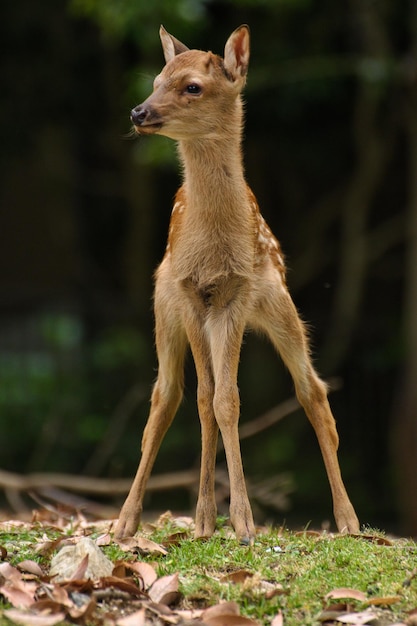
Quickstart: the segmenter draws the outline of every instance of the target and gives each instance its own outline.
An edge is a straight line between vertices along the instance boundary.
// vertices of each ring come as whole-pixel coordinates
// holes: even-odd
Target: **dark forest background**
[[[152,273],[163,254],[172,202],[179,180],[174,143],[162,138],[129,139],[129,111],[151,92],[153,78],[163,65],[158,33],[160,23],[189,46],[221,53],[229,33],[242,22],[251,25],[252,53],[246,97],[245,159],[247,178],[287,256],[290,290],[303,317],[309,322],[317,367],[324,377],[338,379],[330,398],[341,438],[340,458],[346,486],[363,523],[417,536],[417,4],[412,0],[66,0],[16,0],[0,4],[1,81],[0,86],[0,468],[21,474],[50,471],[111,478],[134,475],[156,364],[153,345]],[[315,436],[302,411],[296,411],[275,426],[242,442],[245,469],[253,490],[257,519],[303,526],[331,518],[330,494]],[[291,380],[267,343],[248,335],[242,353],[240,376],[242,425],[293,395]],[[154,472],[175,472],[199,465],[199,423],[196,415],[194,373],[191,361],[187,369],[187,397],[162,447]],[[178,490],[148,496],[147,509],[192,510],[194,493]],[[287,491],[287,508],[283,511],[274,495]]]

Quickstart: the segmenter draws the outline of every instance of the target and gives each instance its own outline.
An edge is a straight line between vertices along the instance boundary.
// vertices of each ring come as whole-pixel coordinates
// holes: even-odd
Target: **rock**
[[[80,578],[87,579],[96,579],[111,575],[113,570],[113,564],[103,553],[97,545],[91,539],[86,537],[79,540],[75,545],[65,546],[53,557],[51,563],[50,575],[56,582],[71,579],[80,567],[87,556],[86,567],[85,571],[80,570]]]

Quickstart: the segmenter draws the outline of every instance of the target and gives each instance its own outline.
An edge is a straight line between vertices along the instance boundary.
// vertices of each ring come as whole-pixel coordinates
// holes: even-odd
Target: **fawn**
[[[249,28],[243,24],[231,34],[225,45],[224,59],[210,52],[190,50],[161,26],[160,35],[166,65],[155,79],[153,92],[146,101],[132,110],[131,118],[136,132],[141,135],[159,134],[177,140],[184,176],[173,207],[165,256],[156,272],[154,305],[156,342],[159,369],[152,395],[150,414],[142,439],[142,454],[137,473],[116,525],[115,537],[134,535],[139,523],[146,484],[162,440],[173,419],[182,398],[184,357],[189,344],[194,359],[198,380],[197,399],[202,438],[200,483],[196,512],[195,537],[207,537],[214,533],[216,521],[215,484],[215,460],[219,428],[223,439],[230,481],[230,516],[237,538],[244,544],[253,542],[255,527],[245,484],[238,433],[239,403],[237,372],[243,335],[247,327],[268,335],[293,377],[297,396],[315,430],[321,449],[333,497],[334,513],[339,531],[358,532],[359,523],[342,481],[337,455],[338,437],[334,419],[327,400],[326,387],[315,372],[310,357],[306,333],[286,286],[284,259],[280,246],[261,215],[255,197],[245,181],[241,152],[242,110],[241,92],[245,84],[249,58]]]

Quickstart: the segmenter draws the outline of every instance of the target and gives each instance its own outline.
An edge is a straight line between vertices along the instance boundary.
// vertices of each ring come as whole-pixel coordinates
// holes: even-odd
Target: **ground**
[[[186,517],[176,517],[167,513],[151,524],[144,525],[136,536],[123,542],[115,542],[112,535],[113,521],[89,521],[79,514],[68,517],[57,512],[37,511],[32,522],[11,520],[0,523],[0,626],[12,623],[33,626],[52,626],[59,623],[106,626],[126,626],[184,624],[231,625],[270,624],[274,626],[364,624],[382,626],[417,625],[417,544],[412,540],[387,537],[382,532],[368,529],[357,535],[344,535],[304,530],[291,532],[283,528],[260,528],[253,546],[242,546],[236,540],[227,520],[219,518],[218,529],[211,539],[193,541],[193,519]],[[105,554],[109,569],[94,571],[93,554],[74,557],[73,569],[51,577],[51,561],[65,546],[74,545],[85,542],[96,551],[100,562]]]

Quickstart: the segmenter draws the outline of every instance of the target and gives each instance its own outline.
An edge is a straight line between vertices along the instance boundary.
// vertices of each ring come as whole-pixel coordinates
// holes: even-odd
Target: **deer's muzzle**
[[[146,132],[154,132],[162,126],[162,122],[159,115],[155,111],[154,109],[148,106],[142,104],[132,109],[131,114],[131,120],[135,127],[136,131],[141,133]]]

